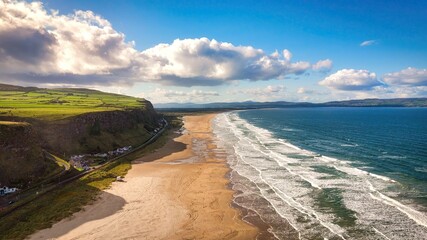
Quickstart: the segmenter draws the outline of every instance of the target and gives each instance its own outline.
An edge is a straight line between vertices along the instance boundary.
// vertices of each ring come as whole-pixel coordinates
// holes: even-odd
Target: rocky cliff
[[[57,121],[39,123],[40,132],[44,140],[43,147],[62,156],[68,156],[74,154],[107,152],[115,148],[130,145],[135,146],[141,144],[150,137],[154,129],[159,126],[160,117],[155,111],[150,102],[144,101],[145,107],[140,109],[135,109],[115,111],[109,111],[88,113]]]
[[[141,144],[151,137],[155,128],[159,127],[160,116],[156,112],[150,102],[142,100],[144,107],[119,110],[86,113],[64,119],[53,121],[42,121],[37,119],[13,117],[0,117],[0,120],[28,122],[21,124],[0,124],[0,184],[5,185],[25,185],[29,182],[34,182],[58,168],[55,163],[43,157],[43,149],[67,159],[72,155],[88,153],[101,153],[125,146],[136,146]]]
[[[21,187],[28,185],[40,179],[51,172],[56,170],[59,167],[52,161],[44,158],[43,152],[40,143],[40,136],[31,124],[26,123],[6,122],[0,122],[0,186],[7,186],[11,185]]]

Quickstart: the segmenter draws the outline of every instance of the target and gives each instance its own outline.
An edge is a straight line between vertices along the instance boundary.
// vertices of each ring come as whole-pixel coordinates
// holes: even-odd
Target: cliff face
[[[145,109],[136,109],[124,111],[97,112],[84,114],[74,117],[56,122],[53,126],[60,126],[70,136],[77,137],[83,133],[89,132],[90,134],[95,135],[102,131],[106,131],[116,133],[134,128],[139,124],[144,124],[147,128],[147,130],[152,131],[158,123],[159,117],[157,113],[154,110],[150,102],[147,102]]]
[[[156,112],[150,102],[144,101],[144,108],[135,108],[127,110],[115,111],[93,112],[55,121],[43,121],[32,119],[24,119],[31,123],[17,126],[10,125],[0,125],[0,184],[5,185],[21,186],[30,182],[36,182],[38,178],[58,169],[54,162],[44,158],[42,148],[66,159],[72,155],[87,153],[104,153],[125,146],[138,146],[151,137],[153,130],[159,126],[160,117]],[[9,120],[20,121],[24,120],[15,117],[1,120]]]
[[[0,124],[0,185],[12,185],[22,187],[41,178],[58,167],[54,162],[44,158],[44,157],[40,143],[40,137],[38,134],[30,124]]]
[[[133,145],[138,145],[145,141],[150,136],[152,131],[157,128],[160,117],[155,111],[150,102],[146,101],[144,109],[136,109],[121,111],[96,112],[79,115],[78,116],[49,123],[41,127],[41,135],[45,141],[43,145],[47,149],[62,156],[64,155],[68,156],[73,154],[106,152],[118,147]]]

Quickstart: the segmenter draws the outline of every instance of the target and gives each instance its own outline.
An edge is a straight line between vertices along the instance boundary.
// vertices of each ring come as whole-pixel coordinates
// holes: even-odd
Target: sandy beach
[[[163,147],[155,152],[134,161],[132,168],[125,177],[124,182],[115,182],[110,189],[106,190],[94,204],[88,206],[82,211],[56,224],[52,228],[43,230],[31,236],[30,239],[255,239],[258,232],[257,228],[241,220],[238,210],[231,207],[233,192],[227,186],[229,181],[226,177],[228,170],[224,154],[216,148],[211,127],[211,121],[215,114],[183,117],[186,131],[181,135],[171,140]]]

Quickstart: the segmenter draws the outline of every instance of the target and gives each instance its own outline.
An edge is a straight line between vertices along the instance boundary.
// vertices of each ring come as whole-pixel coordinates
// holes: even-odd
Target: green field
[[[85,89],[54,89],[22,88],[13,89],[5,87],[6,85],[0,85],[0,116],[11,116],[37,118],[43,120],[56,120],[90,112],[94,112],[120,110],[136,108],[143,108],[145,100],[133,97]]]

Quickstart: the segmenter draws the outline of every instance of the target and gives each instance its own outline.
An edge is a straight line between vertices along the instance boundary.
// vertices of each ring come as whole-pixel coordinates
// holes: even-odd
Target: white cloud
[[[168,103],[172,102],[185,103],[189,102],[196,103],[201,103],[211,101],[215,97],[220,96],[219,92],[213,91],[206,91],[193,89],[192,91],[181,91],[157,88],[153,91],[148,93],[141,93],[139,96],[147,99],[156,103]]]
[[[277,86],[268,85],[268,86],[261,88],[251,88],[232,90],[228,92],[228,94],[233,96],[240,95],[244,95],[246,98],[246,100],[257,101],[270,101],[282,99],[285,97],[286,88],[282,85],[275,85]]]
[[[378,80],[375,73],[371,73],[366,70],[343,69],[331,75],[318,83],[332,90],[330,97],[337,100],[352,99],[375,98],[397,98],[420,97],[427,97],[427,70],[425,69],[408,68],[397,72],[383,74],[382,81]],[[297,93],[302,93],[305,89],[300,89]]]
[[[337,90],[348,91],[372,90],[376,86],[384,85],[378,80],[376,74],[365,70],[346,69],[342,69],[331,75],[327,77],[323,80],[319,82],[320,85],[325,86],[331,89]]]
[[[388,73],[383,76],[383,81],[390,85],[396,85],[417,86],[427,86],[427,69],[418,69],[409,67],[398,72]]]
[[[1,78],[8,78],[23,81],[30,81],[44,83],[69,83],[82,84],[90,78],[92,82],[102,82],[107,83],[114,80],[110,77],[129,77],[129,72],[138,53],[134,48],[133,44],[125,42],[124,35],[114,30],[109,22],[89,11],[77,11],[71,15],[60,15],[56,12],[47,12],[41,2],[33,2],[29,3],[20,1],[0,1],[0,62]]]
[[[254,48],[250,46],[235,46],[231,43],[221,42],[204,38],[199,39],[177,39],[171,44],[160,44],[152,48],[145,50],[142,54],[147,59],[146,69],[149,73],[147,77],[155,79],[162,83],[173,85],[189,86],[196,85],[218,85],[230,80],[261,80],[280,79],[290,74],[301,74],[310,69],[310,63],[306,62],[302,62],[290,63],[290,52],[285,49],[283,58],[277,51],[270,55],[265,54],[263,50]]]
[[[364,47],[373,45],[378,43],[378,41],[376,40],[368,40],[364,41],[361,43],[360,44],[361,47]]]
[[[298,88],[297,93],[300,94],[310,94],[314,93],[314,91],[310,89],[307,89],[303,87],[299,87],[301,88]]]
[[[331,70],[332,66],[332,61],[329,59],[324,59],[326,60],[321,60],[314,64],[312,67],[313,70],[323,72],[327,72]]]
[[[337,100],[363,99],[372,98],[388,99],[389,98],[408,98],[427,97],[427,87],[425,86],[410,87],[406,86],[383,86],[378,86],[374,87],[371,91],[350,91],[352,92],[346,91],[347,92],[341,91],[335,91],[331,92],[330,98]]]
[[[427,86],[416,86],[414,87],[403,86],[399,87],[393,87],[384,93],[388,94],[389,95],[385,97],[391,98],[389,97],[406,98],[425,97],[427,96]]]
[[[284,49],[283,51],[283,55],[285,59],[285,60],[290,61],[292,57],[292,53],[287,49]]]
[[[308,89],[304,87],[301,87],[297,89],[296,93],[299,95],[304,95],[304,98],[302,99],[306,100],[310,99],[318,101],[318,99],[319,97],[329,95],[330,93],[328,90],[324,91],[325,90],[309,89]]]
[[[310,70],[311,64],[307,62],[291,62],[292,55],[289,50],[284,50],[281,55],[278,51],[269,55],[262,50],[249,46],[236,46],[230,43],[203,38],[176,40],[169,44],[160,44],[141,52],[136,50],[133,42],[127,42],[124,35],[114,29],[108,21],[90,11],[76,11],[72,14],[66,15],[61,15],[56,11],[47,11],[41,2],[30,2],[12,0],[0,2],[0,81],[11,81],[17,83],[38,83],[89,85],[109,85],[113,84],[131,85],[136,82],[155,82],[167,85],[187,86],[200,85],[216,85],[235,80],[248,80],[252,81],[276,79],[281,79],[288,75],[294,74],[298,75]]]

